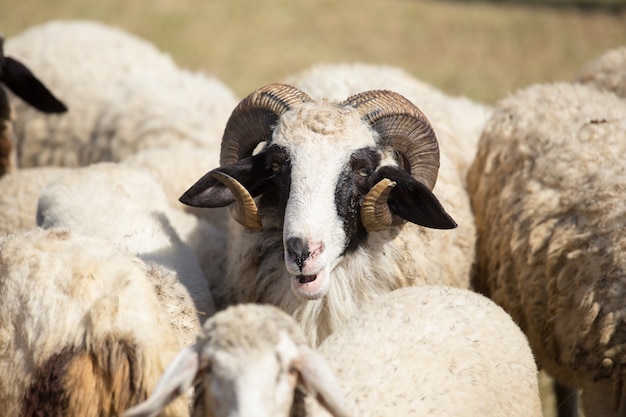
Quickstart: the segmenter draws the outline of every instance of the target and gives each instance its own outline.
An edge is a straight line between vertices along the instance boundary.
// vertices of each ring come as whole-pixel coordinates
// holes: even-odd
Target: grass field
[[[355,0],[108,0],[104,1],[76,0],[0,0],[0,32],[9,37],[30,26],[52,19],[87,18],[118,26],[149,40],[171,55],[181,66],[210,73],[221,79],[241,96],[266,83],[282,80],[285,76],[320,62],[357,61],[395,65],[451,94],[465,95],[473,99],[491,104],[517,89],[533,83],[572,79],[583,64],[611,48],[626,45],[626,0],[554,0],[547,2],[542,0],[485,2],[481,1]],[[551,415],[553,401],[549,395],[547,379],[541,378],[546,396],[546,415]]]
[[[2,0],[0,4],[0,32],[8,37],[34,24],[57,18],[82,18],[95,19],[124,28],[155,43],[161,49],[171,54],[181,66],[214,74],[228,84],[241,96],[266,83],[281,80],[289,74],[320,62],[358,61],[396,65],[451,94],[462,94],[483,102],[492,103],[509,93],[532,83],[572,79],[582,64],[606,50],[626,43],[626,0],[553,0],[546,4],[543,0],[486,2],[478,1],[358,0],[267,0],[256,1],[234,0],[113,0],[101,1],[79,0]]]

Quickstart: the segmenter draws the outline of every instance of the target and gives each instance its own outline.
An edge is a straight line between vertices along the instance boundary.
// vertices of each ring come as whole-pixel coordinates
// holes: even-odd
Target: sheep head
[[[255,91],[243,100],[233,112],[224,133],[219,167],[206,174],[180,198],[182,203],[202,207],[220,207],[236,202],[232,210],[233,218],[251,231],[266,228],[282,230],[287,271],[295,277],[292,288],[297,295],[307,299],[318,299],[328,291],[328,275],[346,253],[358,249],[371,233],[399,227],[406,221],[426,227],[444,229],[456,227],[456,223],[445,211],[431,190],[435,186],[439,165],[439,150],[436,137],[429,121],[415,105],[399,94],[386,90],[369,91],[352,96],[340,103],[313,100],[305,93],[294,87],[282,84],[272,84]]]
[[[202,336],[195,345],[183,349],[170,364],[153,392],[145,402],[124,412],[124,417],[140,417],[157,416],[171,401],[195,385],[192,417],[305,416],[304,395],[311,395],[334,417],[348,417],[336,379],[324,359],[308,346],[298,324],[284,312],[270,305],[240,304],[219,312],[205,323]]]

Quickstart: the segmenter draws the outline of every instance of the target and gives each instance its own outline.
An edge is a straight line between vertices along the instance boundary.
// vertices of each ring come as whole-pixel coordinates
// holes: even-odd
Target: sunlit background
[[[395,65],[451,94],[462,95],[490,104],[519,88],[533,83],[572,79],[583,64],[606,50],[626,43],[626,0],[575,1],[468,1],[368,0],[268,0],[255,1],[235,0],[114,0],[100,1],[78,0],[1,0],[0,5],[0,32],[7,38],[30,26],[52,19],[93,19],[123,28],[154,43],[174,58],[180,66],[215,75],[241,96],[266,83],[282,80],[285,76],[320,62],[357,61]]]

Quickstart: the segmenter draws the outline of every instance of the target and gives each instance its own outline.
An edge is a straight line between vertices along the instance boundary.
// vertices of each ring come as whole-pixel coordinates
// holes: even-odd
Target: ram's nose
[[[287,262],[296,265],[300,273],[303,273],[307,263],[318,255],[322,249],[322,245],[318,243],[312,244],[304,239],[296,237],[292,237],[285,240],[286,258]]]
[[[306,261],[310,255],[310,251],[308,243],[304,240],[300,238],[293,237],[286,240],[285,245],[287,253],[288,261],[292,262],[296,264],[301,272]]]

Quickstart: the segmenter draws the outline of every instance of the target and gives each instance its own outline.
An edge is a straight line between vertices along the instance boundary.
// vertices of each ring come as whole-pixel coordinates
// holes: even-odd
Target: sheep
[[[1,415],[8,417],[29,416],[104,417],[121,415],[124,410],[144,400],[153,389],[168,363],[173,359],[180,348],[166,313],[157,297],[150,268],[139,259],[115,248],[104,239],[83,236],[61,229],[35,229],[0,237],[0,375],[0,393]],[[162,416],[183,416],[188,414],[187,401],[184,397],[174,402],[163,412]]]
[[[456,171],[445,155],[441,154],[441,170],[437,141],[429,122],[417,107],[399,94],[388,91],[371,91],[353,96],[340,103],[324,100],[314,101],[298,88],[282,84],[270,84],[252,93],[236,107],[225,129],[219,167],[207,173],[181,196],[181,202],[198,207],[224,207],[234,202],[227,254],[226,276],[211,285],[217,308],[239,302],[257,302],[273,304],[294,315],[304,327],[313,347],[354,314],[359,307],[378,295],[404,286],[442,283],[462,287],[469,286],[469,270],[473,261],[475,233],[468,196]],[[449,229],[458,226],[443,206],[460,222],[457,230],[435,231],[430,228]],[[252,153],[264,140],[267,144],[257,153]]]
[[[147,171],[126,167],[113,163],[101,163],[82,168],[69,169],[67,173],[59,176],[42,191],[39,198],[36,216],[38,225],[44,228],[66,228],[78,233],[107,238],[119,248],[138,256],[150,265],[170,272],[178,278],[179,291],[184,297],[173,302],[182,304],[179,321],[188,331],[188,343],[192,342],[205,319],[214,313],[215,309],[205,273],[221,276],[224,268],[219,264],[223,257],[225,238],[221,239],[218,231],[193,216],[170,207],[162,189]],[[208,260],[203,270],[199,255]]]
[[[44,113],[63,113],[67,111],[67,107],[48,90],[23,63],[14,58],[4,55],[4,38],[0,35],[0,83],[6,87],[23,100],[27,104]],[[0,87],[0,177],[16,169],[16,154],[15,150],[12,125],[14,117],[11,104],[8,97],[3,88]]]
[[[338,100],[366,90],[386,89],[398,92],[417,105],[428,117],[438,138],[442,152],[452,160],[463,180],[465,180],[468,168],[475,156],[478,140],[485,124],[493,110],[491,106],[475,102],[465,97],[450,96],[430,85],[415,78],[401,68],[385,65],[357,63],[318,64],[286,78],[283,82],[308,92],[314,98],[328,98]]]
[[[228,214],[226,209],[208,210],[195,208],[181,204],[178,199],[181,193],[187,188],[187,184],[193,181],[206,170],[206,156],[201,149],[194,149],[165,148],[145,150],[132,155],[120,162],[123,166],[140,169],[146,169],[158,182],[167,196],[170,207],[181,209],[205,220],[212,226],[224,233],[224,241],[227,230]],[[36,217],[37,201],[42,190],[60,174],[70,173],[73,168],[61,167],[33,167],[14,171],[0,178],[0,235],[28,229],[36,226]]]
[[[83,176],[83,168],[43,167],[21,169],[8,174],[0,179],[0,235],[29,229],[37,226],[37,209],[39,197],[45,188],[60,177]],[[221,214],[209,219],[210,223],[182,214],[176,214],[179,238],[196,253],[203,273],[207,280],[214,281],[225,273],[225,258],[226,236]],[[183,167],[175,171],[180,164],[176,165],[177,157],[189,157],[192,153],[179,150],[163,151],[156,150],[141,152],[120,164],[120,175],[136,170],[148,171],[154,176],[159,175],[159,184],[164,187],[169,187],[170,203],[166,211],[176,211],[171,202],[177,189],[173,178],[168,178],[161,169],[171,169],[169,173],[174,177],[180,174],[184,180],[186,171]],[[153,184],[157,178],[147,180],[154,191],[157,187]],[[187,166],[187,177],[195,168]],[[111,181],[115,183],[123,179],[119,176]],[[154,195],[161,196],[163,191],[157,190]],[[141,203],[131,201],[135,208]],[[115,168],[111,168],[110,175],[114,175]],[[106,190],[107,195],[116,191]],[[107,218],[116,214],[109,213]],[[166,162],[158,167],[159,162]],[[128,194],[121,198],[128,199]],[[183,207],[176,198],[176,203]],[[164,208],[166,203],[160,201]],[[72,199],[66,201],[71,204]]]
[[[139,150],[164,146],[204,147],[218,151],[219,137],[231,110],[237,102],[235,95],[228,87],[214,77],[188,71],[177,66],[172,59],[149,42],[120,29],[89,20],[54,20],[28,29],[11,38],[6,45],[7,50],[24,57],[49,85],[66,99],[73,111],[62,118],[45,119],[21,106],[17,99],[16,108],[22,116],[14,126],[19,146],[19,163],[21,167],[49,165],[74,167],[102,161],[118,161]]]
[[[501,101],[481,138],[476,160],[468,172],[468,183],[478,231],[475,273],[472,278],[472,287],[491,297],[509,313],[527,335],[539,365],[560,383],[581,389],[585,415],[614,415],[611,410],[625,412],[624,365],[626,361],[625,303],[621,288],[626,284],[626,260],[622,254],[626,246],[622,227],[625,219],[626,172],[623,158],[626,153],[626,102],[615,95],[582,84],[555,83],[532,85]]]
[[[536,365],[526,337],[508,314],[490,300],[470,290],[449,287],[423,286],[400,289],[381,296],[323,342],[315,352],[310,348],[301,329],[291,316],[270,305],[244,304],[227,308],[205,323],[202,336],[195,345],[181,351],[171,363],[148,400],[127,411],[123,417],[153,417],[170,400],[195,382],[193,417],[260,416],[423,416],[541,416]]]
[[[576,76],[575,81],[585,84],[590,84],[605,90],[611,91],[623,98],[626,98],[626,46],[615,48],[605,52],[600,56],[588,62],[584,65]]]

